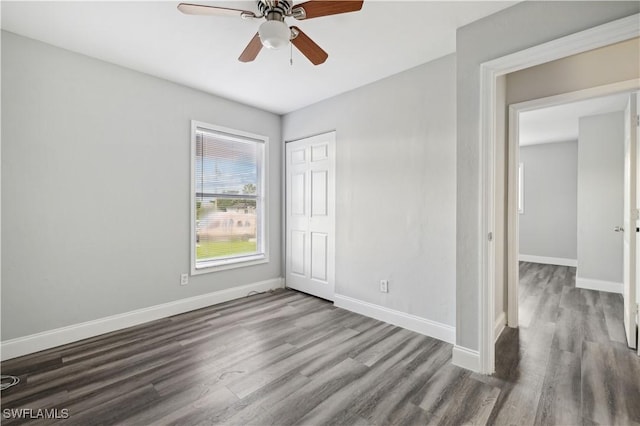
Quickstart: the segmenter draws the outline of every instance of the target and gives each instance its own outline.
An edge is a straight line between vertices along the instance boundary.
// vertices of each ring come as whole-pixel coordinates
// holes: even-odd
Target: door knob
[[[624,228],[620,226],[616,226],[614,229],[615,232],[624,232]]]

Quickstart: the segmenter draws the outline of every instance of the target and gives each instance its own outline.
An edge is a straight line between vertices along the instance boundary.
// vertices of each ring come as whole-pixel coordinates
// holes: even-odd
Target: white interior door
[[[329,300],[333,300],[335,283],[335,131],[325,134],[286,143],[286,273],[285,278],[286,286],[298,290]]]
[[[636,93],[630,95],[625,115],[625,163],[624,186],[624,221],[623,225],[624,245],[623,263],[624,267],[624,284],[623,288],[624,308],[624,324],[628,347],[637,348],[637,330],[636,316],[637,310],[636,289],[637,285],[636,270],[637,251],[636,246],[636,229],[638,217],[637,194],[637,175],[636,171],[637,157],[637,111]]]

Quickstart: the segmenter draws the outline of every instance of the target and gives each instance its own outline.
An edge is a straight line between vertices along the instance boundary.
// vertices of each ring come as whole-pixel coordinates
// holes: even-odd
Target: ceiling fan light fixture
[[[291,32],[285,21],[273,20],[269,20],[260,25],[258,33],[263,46],[270,49],[278,49],[284,47],[289,43],[291,36]]]

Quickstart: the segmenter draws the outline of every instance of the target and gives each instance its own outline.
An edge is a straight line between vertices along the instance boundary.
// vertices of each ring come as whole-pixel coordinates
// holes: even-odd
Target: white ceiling
[[[178,1],[151,1],[133,2],[123,1],[21,2],[1,1],[2,29],[9,31],[247,104],[280,114],[286,113],[408,69],[455,51],[455,32],[459,27],[513,5],[517,1],[412,1],[408,2],[365,0],[363,9],[358,12],[300,21],[288,18],[289,25],[295,23],[330,55],[325,64],[313,66],[294,47],[292,67],[289,62],[290,49],[275,51],[262,50],[253,63],[240,63],[237,59],[262,21],[244,20],[238,18],[184,15],[177,10]],[[254,1],[205,1],[189,0],[189,2],[256,11]]]
[[[519,140],[521,146],[545,143],[570,141],[578,139],[578,123],[580,117],[625,110],[629,95],[625,93],[565,104],[520,113],[519,128]]]

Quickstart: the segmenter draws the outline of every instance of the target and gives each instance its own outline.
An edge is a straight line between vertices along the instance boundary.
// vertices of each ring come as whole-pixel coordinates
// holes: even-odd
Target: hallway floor
[[[520,262],[519,329],[506,328],[499,339],[496,348],[496,374],[485,381],[502,388],[489,424],[541,424],[572,425],[576,424],[631,425],[640,424],[640,357],[626,345],[622,319],[624,299],[618,294],[575,288],[575,268],[569,267]]]

